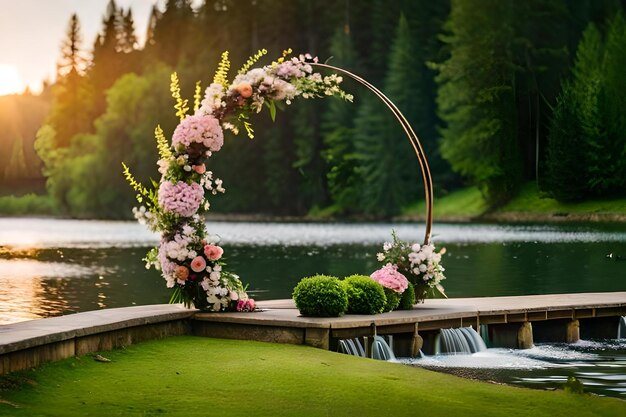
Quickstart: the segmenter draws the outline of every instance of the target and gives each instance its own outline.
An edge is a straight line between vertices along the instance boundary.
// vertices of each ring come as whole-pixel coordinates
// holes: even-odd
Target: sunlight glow
[[[20,76],[15,66],[3,64],[0,64],[0,95],[4,95],[16,93],[20,93],[24,90],[24,86]]]

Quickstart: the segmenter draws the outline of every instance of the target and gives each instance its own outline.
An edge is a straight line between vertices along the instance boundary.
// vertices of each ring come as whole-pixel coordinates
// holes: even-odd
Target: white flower
[[[384,261],[385,257],[386,256],[382,253],[377,253],[377,260],[380,262]]]
[[[389,251],[392,247],[393,245],[389,242],[385,242],[383,245],[383,249],[385,252]]]
[[[418,243],[414,243],[411,248],[413,252],[419,252],[420,248],[420,245]]]

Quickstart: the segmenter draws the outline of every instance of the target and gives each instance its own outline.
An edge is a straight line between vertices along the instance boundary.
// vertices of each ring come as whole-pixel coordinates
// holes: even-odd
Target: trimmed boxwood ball
[[[400,303],[401,299],[401,295],[395,291],[388,288],[383,288],[386,296],[386,302],[384,308],[384,312],[389,312],[397,309]]]
[[[324,317],[334,317],[338,316],[346,311],[348,303],[346,292],[340,280],[336,277],[321,275],[315,275],[315,276],[304,278],[295,286],[293,293],[293,298],[298,309],[303,316]]]
[[[401,296],[399,305],[397,309],[400,310],[409,310],[413,308],[413,306],[416,302],[416,298],[414,286],[410,282],[407,289],[403,292]]]
[[[383,312],[387,300],[386,299],[384,288],[377,282],[368,276],[358,275],[353,275],[344,279],[343,284],[347,294],[348,300],[348,305],[347,312],[354,314],[377,314]]]

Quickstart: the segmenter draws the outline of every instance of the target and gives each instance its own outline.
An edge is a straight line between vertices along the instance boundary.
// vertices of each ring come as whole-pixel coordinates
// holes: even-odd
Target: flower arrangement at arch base
[[[432,243],[425,244],[409,243],[398,238],[394,230],[392,234],[393,241],[383,243],[383,252],[377,253],[377,260],[385,265],[371,275],[385,286],[385,282],[389,281],[393,282],[404,278],[414,286],[416,302],[422,302],[425,298],[441,296],[447,297],[441,281],[445,279],[444,272],[445,270],[441,263],[441,258],[446,252],[445,247],[438,251]]]
[[[235,134],[245,130],[249,138],[255,137],[249,116],[267,108],[273,120],[276,115],[276,102],[285,102],[288,106],[296,97],[313,98],[337,96],[350,102],[353,98],[338,86],[343,80],[335,74],[324,76],[313,71],[311,64],[318,61],[307,54],[289,58],[291,51],[285,51],[280,59],[260,68],[250,68],[268,52],[261,49],[240,69],[232,82],[227,80],[230,64],[227,51],[223,55],[213,80],[202,97],[200,83],[196,84],[193,114],[189,114],[188,100],[181,99],[178,77],[173,73],[170,87],[180,121],[169,142],[161,128],[157,126],[155,134],[159,156],[157,163],[161,178],[159,182],[153,181],[152,188],[147,188],[135,180],[128,167],[124,164],[124,175],[131,186],[137,193],[137,199],[141,206],[132,210],[139,222],[161,235],[160,244],[148,253],[145,259],[147,268],[154,267],[161,271],[168,288],[174,288],[170,303],[183,303],[187,306],[212,311],[254,311],[256,302],[249,298],[239,277],[226,269],[224,252],[218,236],[207,231],[203,215],[211,208],[207,197],[226,192],[223,183],[208,167],[209,159],[223,147],[225,129]]]

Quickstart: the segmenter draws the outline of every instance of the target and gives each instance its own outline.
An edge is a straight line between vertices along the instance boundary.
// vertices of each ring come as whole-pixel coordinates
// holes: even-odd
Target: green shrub
[[[416,298],[415,291],[413,284],[409,283],[407,289],[402,293],[399,304],[397,308],[399,310],[410,310],[416,302]]]
[[[386,296],[386,302],[384,307],[384,311],[387,312],[392,311],[398,309],[401,299],[401,295],[395,291],[388,288],[383,288]]]
[[[386,298],[384,289],[382,285],[367,276],[357,275],[353,275],[346,278],[343,282],[344,287],[346,291],[348,300],[348,305],[347,312],[354,314],[377,314],[383,312],[386,302]]]
[[[302,279],[295,287],[293,293],[293,298],[298,309],[303,316],[331,317],[335,317],[345,312],[348,304],[346,292],[342,284],[338,278],[324,275],[318,275]]]

